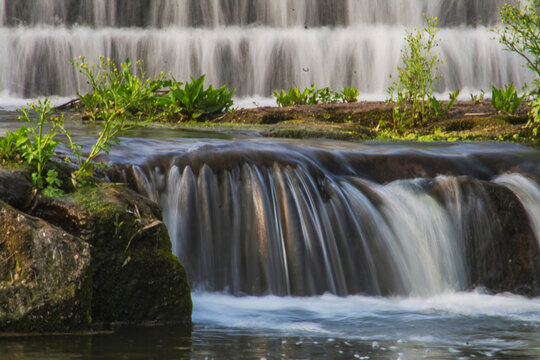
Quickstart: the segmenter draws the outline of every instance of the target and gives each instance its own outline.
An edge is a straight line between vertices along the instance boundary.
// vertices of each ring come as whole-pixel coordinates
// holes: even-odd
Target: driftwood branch
[[[80,101],[80,98],[75,98],[63,104],[59,105],[55,107],[54,106],[54,110],[61,110],[69,106],[70,106],[75,103]]]

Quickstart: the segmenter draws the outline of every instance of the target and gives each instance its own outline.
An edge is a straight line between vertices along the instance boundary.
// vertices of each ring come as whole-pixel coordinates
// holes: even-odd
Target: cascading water
[[[235,145],[203,146],[174,154],[158,156],[144,164],[129,167],[115,180],[126,181],[161,204],[171,237],[174,252],[185,266],[194,287],[205,290],[257,295],[266,294],[308,296],[329,292],[338,295],[360,294],[377,295],[432,295],[450,291],[458,291],[481,285],[496,289],[515,290],[526,283],[512,266],[530,266],[516,263],[512,252],[528,246],[533,253],[540,253],[534,235],[525,218],[527,210],[533,226],[537,220],[540,202],[523,200],[527,196],[539,196],[540,188],[534,181],[516,174],[508,178],[496,176],[512,169],[527,168],[527,157],[497,151],[493,154],[437,154],[421,151],[376,154],[365,152],[313,149],[283,144],[239,143]],[[522,205],[506,187],[519,182],[528,184],[529,188],[519,186]],[[532,269],[533,278],[539,275]]]
[[[18,97],[33,97],[39,95],[73,96],[84,82],[66,60],[82,55],[95,64],[100,54],[123,61],[127,58],[143,60],[150,76],[168,70],[179,80],[206,73],[208,83],[218,86],[224,84],[237,89],[237,96],[269,96],[274,89],[315,84],[339,89],[345,86],[356,86],[364,98],[384,98],[390,75],[397,66],[405,28],[422,24],[422,13],[441,18],[441,56],[445,61],[442,72],[446,75],[440,85],[440,91],[460,89],[480,90],[513,82],[519,87],[532,78],[519,59],[502,48],[487,30],[497,22],[497,7],[503,4],[504,0],[439,0],[435,1],[363,0],[332,1],[324,0],[253,1],[249,0],[156,0],[87,0],[83,1],[51,0],[30,2],[14,0],[0,0],[0,93]]]

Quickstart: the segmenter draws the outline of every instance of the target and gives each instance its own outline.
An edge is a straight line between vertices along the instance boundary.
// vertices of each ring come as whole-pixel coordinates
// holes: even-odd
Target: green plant
[[[233,104],[232,96],[236,90],[229,91],[227,87],[223,86],[215,90],[212,85],[205,89],[204,88],[205,74],[197,79],[191,77],[191,81],[184,84],[173,79],[169,92],[158,100],[157,105],[168,109],[169,113],[176,113],[181,115],[188,120],[196,120],[207,115],[220,113],[229,109]]]
[[[530,104],[531,108],[531,119],[528,124],[532,129],[533,134],[534,136],[538,136],[538,132],[540,125],[540,97],[537,96],[536,98],[532,100]]]
[[[19,119],[25,121],[27,125],[25,131],[20,130],[18,142],[19,146],[18,151],[20,151],[23,157],[33,170],[32,175],[32,180],[35,187],[48,193],[55,192],[54,188],[60,185],[58,180],[56,171],[49,170],[46,177],[44,177],[45,166],[54,155],[58,142],[54,139],[58,133],[59,127],[63,126],[63,115],[60,117],[56,116],[51,106],[51,100],[47,99],[36,103],[31,103],[28,109],[25,105],[19,109],[20,114]],[[32,119],[30,115],[30,110],[36,111],[37,116],[37,120]],[[26,133],[28,140],[23,139]]]
[[[507,49],[521,56],[526,62],[526,66],[535,73],[537,77],[540,77],[540,14],[538,10],[540,7],[540,0],[526,0],[523,5],[520,1],[515,5],[507,3],[500,8],[501,21],[501,25],[496,27],[494,31],[498,32],[499,38],[499,42],[504,45]]]
[[[517,109],[523,102],[528,94],[523,94],[522,97],[518,96],[517,91],[513,83],[509,83],[505,89],[499,89],[493,86],[492,89],[492,97],[491,101],[493,106],[498,112],[502,112],[510,114],[515,114]]]
[[[341,91],[341,96],[344,102],[348,103],[352,103],[357,102],[357,99],[360,94],[356,87],[353,87],[349,88],[344,88],[342,92]]]
[[[340,101],[341,97],[328,87],[323,88],[314,90],[313,94],[309,100],[308,103],[312,104],[325,103],[336,103]]]
[[[406,45],[401,51],[401,66],[397,67],[398,77],[386,90],[390,97],[389,102],[394,104],[393,113],[394,129],[416,125],[426,121],[433,116],[433,109],[430,105],[430,100],[442,76],[438,73],[441,63],[436,50],[439,44],[436,36],[439,30],[437,26],[439,19],[425,17],[426,27],[407,32],[405,39]]]
[[[458,90],[450,93],[449,96],[449,100],[446,104],[442,101],[439,100],[432,96],[428,99],[428,106],[430,110],[430,115],[435,118],[449,111],[450,108],[456,104],[460,91]]]
[[[174,78],[170,79],[163,73],[153,79],[147,78],[142,62],[136,61],[137,75],[132,72],[132,64],[129,59],[119,65],[119,71],[113,60],[102,56],[98,64],[89,65],[84,56],[70,62],[82,74],[92,89],[90,93],[78,95],[88,117],[93,120],[104,120],[109,116],[106,112],[113,108],[124,110],[124,115],[137,120],[144,118],[151,120],[159,117],[163,119],[179,117],[183,120],[195,120],[210,114],[216,114],[230,109],[233,104],[232,96],[236,90],[229,91],[226,86],[216,89],[210,86],[204,90],[205,75],[184,84],[175,80]]]
[[[315,84],[312,84],[309,88],[305,88],[302,92],[297,86],[290,88],[288,92],[284,90],[279,91],[275,90],[273,94],[276,99],[276,103],[280,106],[304,105],[309,104],[318,104],[317,95],[317,90]]]

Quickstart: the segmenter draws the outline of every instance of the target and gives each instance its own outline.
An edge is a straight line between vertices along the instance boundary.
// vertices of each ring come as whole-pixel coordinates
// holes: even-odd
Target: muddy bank
[[[236,129],[241,128],[255,130],[268,137],[307,138],[325,138],[354,141],[369,140],[390,140],[395,139],[429,141],[461,140],[500,141],[516,141],[530,144],[537,142],[532,137],[531,131],[526,126],[529,108],[522,105],[514,115],[498,113],[488,100],[480,102],[462,101],[455,104],[449,111],[433,121],[426,122],[421,126],[406,130],[400,133],[392,132],[389,128],[392,122],[392,106],[383,102],[359,102],[351,104],[325,104],[282,107],[259,107],[251,109],[240,109],[217,117],[209,121],[211,126]],[[209,126],[208,122],[203,126]]]

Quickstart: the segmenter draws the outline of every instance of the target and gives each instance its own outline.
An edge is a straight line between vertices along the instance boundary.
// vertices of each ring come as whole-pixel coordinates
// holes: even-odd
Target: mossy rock
[[[91,324],[92,274],[89,244],[40,219],[29,216],[0,201],[0,325],[0,331],[68,331],[88,329]]]
[[[92,245],[93,283],[92,317],[96,323],[109,324],[118,323],[138,323],[155,321],[190,324],[192,307],[189,284],[184,268],[176,257],[172,254],[171,245],[166,226],[162,222],[161,212],[157,204],[125,187],[102,183],[95,187],[80,190],[69,198],[42,198],[33,211],[41,217],[68,229]]]
[[[80,189],[64,197],[52,198],[38,194],[33,190],[28,171],[0,168],[0,265],[0,332],[49,332],[83,330],[99,324],[106,326],[116,323],[136,324],[150,322],[177,323],[190,327],[192,306],[189,284],[184,268],[172,253],[168,232],[162,221],[161,212],[157,204],[122,186],[96,182],[90,187]],[[2,201],[9,201],[16,209]]]

